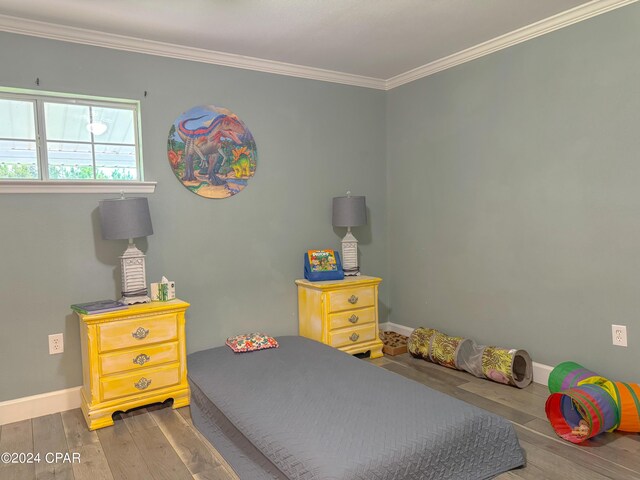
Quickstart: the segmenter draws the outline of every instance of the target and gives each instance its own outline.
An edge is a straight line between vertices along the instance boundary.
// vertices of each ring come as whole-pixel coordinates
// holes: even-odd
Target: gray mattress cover
[[[393,480],[408,479],[485,479],[524,464],[524,458],[512,425],[504,419],[327,346],[301,337],[278,337],[280,348],[237,354],[225,346],[194,353],[188,356],[188,376],[194,391],[192,403],[197,411],[193,421],[197,428],[212,427],[205,417],[213,410],[220,412],[236,430],[280,471],[271,475],[277,478],[281,472],[289,479]],[[251,480],[253,476],[245,476],[237,469],[242,480]],[[255,470],[264,472],[267,467],[258,465]]]
[[[240,479],[255,480],[287,480],[286,476],[274,465],[244,436],[196,386],[191,384],[191,416],[194,424],[233,468]]]

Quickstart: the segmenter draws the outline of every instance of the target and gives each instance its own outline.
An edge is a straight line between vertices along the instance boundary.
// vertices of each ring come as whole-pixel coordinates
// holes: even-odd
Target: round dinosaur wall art
[[[168,158],[173,172],[185,187],[194,193],[207,198],[227,198],[241,191],[247,186],[249,178],[254,176],[257,164],[257,148],[252,134],[243,122],[233,113],[227,109],[211,105],[194,107],[180,115],[171,127],[168,138]]]

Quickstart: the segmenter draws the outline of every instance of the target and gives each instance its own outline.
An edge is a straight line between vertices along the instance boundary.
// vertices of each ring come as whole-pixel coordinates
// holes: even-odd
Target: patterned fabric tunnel
[[[525,350],[508,349],[492,346],[478,345],[473,340],[460,337],[452,337],[433,329],[420,327],[414,330],[408,339],[408,351],[412,356],[448,367],[466,371],[477,377],[484,378],[497,382],[523,388],[529,385],[533,378],[532,360]]]

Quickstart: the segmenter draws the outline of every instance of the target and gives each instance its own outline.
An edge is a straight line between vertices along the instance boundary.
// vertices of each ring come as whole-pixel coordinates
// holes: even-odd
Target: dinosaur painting
[[[236,118],[226,115],[221,115],[208,122],[208,127],[201,126],[191,129],[187,125],[202,119],[204,116],[186,119],[180,122],[177,132],[180,137],[185,143],[185,174],[182,180],[196,180],[193,168],[194,158],[197,154],[203,164],[208,164],[207,175],[211,183],[215,185],[225,184],[216,175],[215,165],[220,166],[219,157],[223,156],[221,149],[221,142],[223,138],[229,138],[238,144],[243,144],[239,136],[243,134],[245,130],[241,123]],[[217,161],[212,161],[214,156]]]
[[[248,178],[252,177],[255,172],[257,157],[255,142],[251,133],[241,120],[234,114],[228,110],[212,106],[196,107],[186,112],[177,119],[170,131],[168,146],[168,155],[173,171],[183,184],[199,195],[215,198],[222,198],[235,194],[246,186]]]
[[[233,170],[236,178],[249,177],[250,175],[250,168],[251,164],[250,160],[249,153],[246,147],[237,148],[232,151],[233,156],[233,160],[230,166]]]

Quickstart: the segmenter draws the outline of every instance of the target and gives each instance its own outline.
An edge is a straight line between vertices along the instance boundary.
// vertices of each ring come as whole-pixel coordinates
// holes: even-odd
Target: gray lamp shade
[[[367,222],[365,196],[347,196],[345,197],[337,197],[333,198],[333,208],[332,225],[339,227],[352,227],[366,225]]]
[[[103,200],[99,202],[99,206],[102,234],[103,239],[110,240],[137,238],[152,235],[153,231],[147,198],[139,197],[132,198],[120,198]]]

